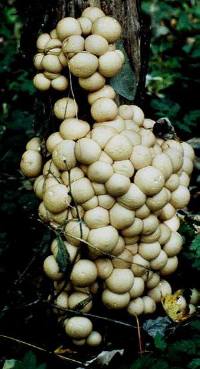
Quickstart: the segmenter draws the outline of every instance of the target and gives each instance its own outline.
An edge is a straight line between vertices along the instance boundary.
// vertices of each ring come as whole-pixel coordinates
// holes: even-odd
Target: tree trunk
[[[101,7],[105,14],[114,16],[120,23],[123,29],[123,36],[124,45],[130,60],[135,76],[135,92],[136,90],[135,101],[137,104],[142,105],[144,99],[145,83],[145,77],[147,66],[147,61],[148,39],[146,36],[148,33],[144,27],[141,15],[139,0],[67,0],[48,0],[33,0],[28,2],[28,6],[26,0],[17,0],[18,11],[24,17],[24,27],[21,42],[21,48],[25,63],[32,63],[32,59],[35,52],[35,46],[37,35],[42,32],[49,31],[53,28],[60,19],[66,16],[70,16],[79,17],[83,9],[89,5]]]

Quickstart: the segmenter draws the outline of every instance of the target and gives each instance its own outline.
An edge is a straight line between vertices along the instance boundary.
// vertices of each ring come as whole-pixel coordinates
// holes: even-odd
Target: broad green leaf
[[[11,360],[7,360],[5,361],[2,369],[24,369],[22,363],[20,361],[13,359],[9,359]]]
[[[121,50],[123,53],[125,57],[125,61],[122,68],[121,72],[114,77],[113,76],[110,80],[110,84],[116,92],[116,93],[130,101],[133,101],[135,96],[136,91],[136,87],[135,76],[132,68],[127,54],[125,50],[122,42],[118,42],[117,44],[117,48]]]
[[[164,351],[167,347],[167,343],[164,338],[162,334],[161,336],[158,332],[154,338],[154,344],[156,348],[162,351]]]
[[[64,273],[65,273],[70,270],[70,267],[71,263],[69,254],[63,240],[62,239],[60,235],[58,235],[57,238],[58,252],[57,250],[56,260],[59,266],[60,271]]]
[[[22,364],[23,362],[23,367],[26,368],[32,369],[36,369],[37,365],[36,367],[37,362],[36,355],[31,351],[30,351],[26,353],[23,359]]]
[[[188,364],[188,368],[191,369],[199,369],[200,367],[200,358],[196,358],[194,359]]]

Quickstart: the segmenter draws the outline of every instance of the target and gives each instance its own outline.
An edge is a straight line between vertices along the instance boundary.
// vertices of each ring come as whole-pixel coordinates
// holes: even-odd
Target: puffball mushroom
[[[109,194],[115,197],[117,197],[122,195],[125,193],[126,193],[130,186],[130,179],[120,174],[114,173],[105,184],[106,189]]]
[[[47,78],[45,76],[43,73],[39,73],[35,75],[33,79],[33,83],[36,88],[41,91],[45,91],[49,89],[51,85],[51,81]]]
[[[70,59],[68,63],[69,69],[74,76],[82,78],[86,78],[90,76],[94,73],[95,73],[98,67],[98,58],[94,55],[86,51],[83,51],[76,54]]]
[[[40,173],[42,169],[42,158],[41,154],[37,151],[33,150],[26,150],[22,156],[20,164],[20,168],[23,174],[28,177],[37,177]]]
[[[117,132],[115,128],[106,126],[99,126],[97,127],[92,129],[91,133],[91,137],[94,141],[98,143],[101,148],[103,149],[110,138],[114,136]],[[112,164],[113,161],[112,160],[105,152],[102,152],[101,155],[102,155],[108,160],[103,160],[99,159],[102,161],[106,161]]]
[[[60,73],[62,69],[62,65],[59,60],[58,56],[50,54],[48,54],[44,56],[42,60],[42,67],[43,67],[45,71],[53,73]]]
[[[150,265],[149,261],[148,261],[141,256],[140,254],[137,254],[133,256],[132,261],[131,269],[133,272],[134,276],[138,276],[139,277],[143,275],[148,272]]]
[[[173,172],[173,168],[172,163],[168,155],[164,153],[161,153],[157,155],[153,158],[152,164],[153,166],[161,171],[166,181],[171,176]]]
[[[163,298],[167,295],[173,294],[172,293],[172,289],[169,283],[165,280],[161,280],[157,286],[152,289],[151,288],[148,292],[148,296],[150,296],[156,303],[160,302],[162,298]]]
[[[115,268],[112,272],[110,276],[105,280],[106,285],[109,290],[116,293],[125,293],[129,291],[130,291],[134,281],[134,276],[131,270],[127,269],[119,269]]]
[[[57,100],[54,106],[53,111],[54,109],[54,113],[57,118],[62,120],[68,118],[73,118],[78,112],[78,106],[74,99],[68,98],[62,98],[58,100]]]
[[[100,161],[96,161],[88,167],[88,172],[87,174],[90,180],[96,182],[100,183],[104,183],[111,177],[113,173],[113,169],[111,165],[108,163]]]
[[[75,142],[72,140],[64,140],[57,144],[52,153],[52,156],[53,162],[56,166],[58,168],[61,170],[69,170],[75,167],[76,163],[75,150]]]
[[[34,66],[36,69],[41,71],[42,70],[43,70],[42,64],[42,60],[44,56],[44,54],[42,53],[39,53],[35,54],[35,55],[33,59],[33,62]]]
[[[190,199],[190,193],[187,187],[180,185],[176,190],[172,192],[171,201],[172,207],[173,205],[176,209],[180,209],[185,207],[188,203]]]
[[[163,249],[169,257],[171,257],[175,256],[181,251],[183,242],[182,236],[177,232],[171,232],[170,238],[169,238],[168,242],[164,244]]]
[[[107,258],[97,258],[95,261],[95,262],[97,269],[97,274],[99,278],[104,279],[102,280],[109,278],[113,270],[113,266],[111,260]]]
[[[92,23],[97,19],[105,16],[105,14],[100,8],[91,6],[86,8],[83,11],[81,16],[84,17],[89,18]]]
[[[89,336],[88,336],[86,340],[86,344],[90,346],[95,347],[101,344],[102,340],[102,337],[100,333],[96,331],[92,331]]]
[[[61,279],[63,276],[63,272],[62,274],[59,270],[59,267],[57,262],[54,256],[53,255],[49,255],[44,261],[43,265],[43,269],[46,275],[51,279],[56,281]]]
[[[43,52],[46,46],[46,45],[50,39],[50,35],[48,33],[44,33],[40,35],[37,40],[36,44],[37,50]]]
[[[113,250],[117,243],[119,238],[118,232],[117,231],[114,227],[110,226],[106,226],[98,229],[94,229],[90,230],[88,238],[89,248],[93,254],[98,254],[102,252],[109,253]]]
[[[130,298],[130,296],[128,292],[119,294],[120,293],[115,293],[109,290],[110,289],[105,289],[102,294],[102,301],[105,306],[109,309],[113,309],[117,310],[125,308],[129,304]]]
[[[177,256],[173,256],[173,257],[168,258],[167,262],[164,267],[160,270],[160,274],[163,276],[168,275],[174,273],[175,269],[176,270],[178,266],[178,260]]]
[[[68,37],[63,41],[62,48],[63,54],[67,56],[69,52],[70,53],[75,53],[82,52],[84,49],[84,43],[85,41],[83,37],[79,35],[72,35]]]
[[[49,211],[53,213],[58,213],[64,210],[68,207],[70,202],[70,198],[68,192],[68,190],[65,185],[59,184],[50,187],[45,190],[43,198],[44,200],[44,204]]]
[[[143,225],[143,223],[141,219],[137,218],[135,218],[133,222],[129,227],[125,228],[121,231],[121,234],[125,237],[131,237],[139,235],[142,233]]]
[[[92,323],[88,318],[80,316],[76,316],[65,320],[64,322],[65,330],[68,336],[77,339],[87,338],[92,331],[93,327]]]
[[[112,17],[108,16],[103,16],[101,17],[96,19],[93,24],[92,29],[92,34],[95,34],[103,36],[109,43],[111,43],[115,42],[120,38],[122,30],[120,25],[118,21]]]
[[[137,170],[147,166],[151,165],[152,159],[152,157],[151,152],[149,148],[142,145],[137,145],[133,147],[133,149],[130,160],[133,164],[134,168]]]
[[[87,227],[83,221],[75,220],[71,219],[66,225],[64,232],[65,237],[68,242],[73,245],[78,246],[80,245],[82,239],[83,240],[87,240],[89,232],[89,228]]]
[[[80,259],[73,267],[71,274],[70,279],[72,283],[73,284],[81,287],[85,287],[90,285],[95,282],[95,281],[97,277],[97,269],[95,263],[87,259]]]
[[[109,224],[109,212],[105,209],[99,206],[98,206],[93,209],[86,211],[84,216],[84,220],[87,225],[90,229],[94,229],[106,226]]]
[[[117,74],[118,74],[121,69],[123,65],[123,62],[121,56],[116,51],[108,51],[104,54],[99,57],[99,71],[104,77],[109,78],[113,77]]]
[[[129,306],[128,304],[127,310],[130,315],[136,316],[141,315],[144,311],[144,303],[142,298],[140,297],[138,297],[130,301]]]
[[[133,284],[129,292],[130,294],[131,299],[134,298],[136,298],[142,295],[144,291],[145,286],[144,284],[144,280],[140,277],[135,277],[134,280]]]
[[[129,187],[123,195],[118,197],[117,200],[120,204],[129,209],[135,210],[139,208],[143,205],[144,205],[146,198],[145,194],[133,183],[131,183]]]
[[[98,205],[108,210],[111,209],[115,202],[115,199],[109,195],[99,195],[98,198]]]
[[[86,136],[90,129],[90,128],[89,124],[85,121],[76,118],[72,118],[70,119],[66,119],[61,123],[60,128],[60,135],[61,135],[63,139],[72,140],[77,140]]]
[[[144,114],[141,108],[135,105],[132,105],[133,115],[132,120],[133,118],[133,120],[138,126],[142,126],[142,125],[144,121]]]
[[[168,256],[166,252],[163,250],[161,250],[159,254],[152,260],[151,261],[150,265],[153,270],[159,270],[166,266],[168,260]]]
[[[106,98],[114,100],[113,99],[115,98],[116,94],[115,90],[109,85],[104,85],[104,86],[96,91],[92,92],[88,94],[88,101],[90,105],[94,104],[96,100],[100,99],[101,98]],[[107,101],[103,101],[105,106],[109,101],[105,100]],[[113,106],[114,106],[112,102],[109,103]],[[105,117],[102,121],[107,120]],[[115,109],[116,111],[116,106]]]
[[[66,241],[63,241],[64,246],[66,249],[69,255],[70,261],[73,262],[78,254],[78,248],[76,246],[72,245]],[[58,253],[59,248],[58,243],[58,239],[54,239],[52,243],[51,244],[51,251],[55,258],[57,258],[56,257]]]
[[[164,184],[164,177],[161,171],[158,169],[152,166],[148,166],[146,167],[138,170],[136,174],[135,175],[134,181],[137,186],[147,195],[152,196],[156,194],[163,188]]]
[[[55,90],[60,91],[65,91],[67,89],[68,85],[68,81],[66,77],[64,76],[60,76],[51,81],[51,85]]]
[[[101,153],[101,149],[99,145],[93,140],[88,138],[82,138],[78,140],[75,147],[75,154],[77,159],[80,163],[88,165],[93,163],[97,161],[99,158]]]
[[[57,144],[58,144],[63,141],[63,139],[59,132],[55,132],[51,134],[46,141],[46,147],[49,153],[52,153]]]
[[[157,257],[159,254],[161,250],[161,247],[159,243],[157,242],[153,242],[151,243],[140,243],[139,246],[138,251],[141,256],[147,260],[151,260]]]
[[[156,304],[154,300],[149,296],[145,296],[142,298],[144,305],[144,313],[146,314],[150,314],[154,312],[155,312],[156,308]]]
[[[82,16],[81,17],[77,19],[80,24],[82,32],[83,35],[86,36],[91,33],[92,25],[92,23],[90,19],[86,17]]]
[[[65,17],[58,22],[56,28],[56,32],[58,36],[58,38],[62,41],[68,37],[72,35],[81,35],[82,32],[81,29],[79,22],[75,18],[69,17]]]
[[[135,213],[131,210],[127,209],[119,204],[115,203],[111,209],[110,210],[110,221],[111,225],[120,230],[128,227],[129,226],[133,223],[135,217]]]
[[[82,88],[90,92],[98,91],[100,89],[105,85],[105,78],[98,72],[96,72],[90,76],[86,78],[79,78],[79,83]]]
[[[130,160],[123,160],[119,161],[115,161],[113,164],[113,169],[115,173],[121,174],[126,176],[130,178],[133,176],[134,172],[134,168]]]
[[[108,49],[108,42],[105,38],[100,35],[96,34],[91,34],[93,35],[89,35],[85,40],[85,50],[95,55],[100,56],[104,54]]]
[[[71,184],[71,191],[73,199],[79,204],[82,204],[91,199],[94,197],[94,191],[92,186],[91,183],[88,178],[80,178]]]
[[[92,104],[91,109],[91,114],[94,120],[98,122],[113,120],[117,115],[117,106],[115,102],[112,99],[103,97],[98,99]]]
[[[112,159],[117,161],[130,159],[130,158],[132,151],[132,146],[130,142],[127,138],[120,134],[117,134],[108,141],[104,149],[104,150]]]

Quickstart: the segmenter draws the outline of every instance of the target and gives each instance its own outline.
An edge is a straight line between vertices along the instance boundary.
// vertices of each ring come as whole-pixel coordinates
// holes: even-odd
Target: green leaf
[[[26,353],[24,357],[22,362],[24,367],[24,368],[35,369],[36,367],[37,362],[36,355],[31,351],[30,351]]]
[[[155,347],[162,351],[163,351],[167,348],[167,344],[163,336],[158,333],[157,333],[154,339],[154,343]]]
[[[196,358],[194,359],[188,364],[188,368],[191,369],[199,369],[200,367],[200,358]]]
[[[120,73],[114,77],[113,76],[110,80],[110,84],[116,92],[116,93],[130,101],[133,101],[135,96],[136,91],[136,87],[135,76],[130,63],[129,59],[122,42],[118,42],[117,44],[117,48],[121,50],[123,53],[125,57],[125,61],[123,65],[122,69]]]
[[[9,359],[11,360],[7,360],[5,361],[2,369],[23,369],[23,366],[21,362],[17,360],[13,359]]]
[[[57,250],[56,260],[59,266],[60,271],[64,273],[65,273],[70,270],[71,263],[70,258],[70,256],[65,245],[65,244],[60,235],[58,235],[57,238],[58,252]]]
[[[154,357],[150,354],[145,354],[133,362],[130,369],[169,369],[169,365],[168,364],[165,360],[158,357]]]
[[[196,349],[197,351],[196,345],[194,340],[180,340],[174,343],[170,346],[170,351],[177,355],[177,356],[181,354],[181,353],[185,353],[192,356],[196,354]]]

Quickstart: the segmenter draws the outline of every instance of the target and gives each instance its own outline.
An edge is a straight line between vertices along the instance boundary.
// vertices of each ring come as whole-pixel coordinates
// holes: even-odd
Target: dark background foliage
[[[0,255],[1,259],[0,270],[0,289],[2,309],[0,316],[1,333],[30,338],[40,346],[44,343],[52,350],[52,336],[57,328],[51,313],[46,306],[31,305],[45,298],[51,290],[48,281],[42,277],[41,268],[47,249],[51,234],[37,219],[36,212],[38,202],[31,190],[31,182],[23,177],[19,170],[19,163],[27,140],[37,134],[41,133],[46,124],[40,101],[49,98],[35,92],[31,79],[34,73],[32,66],[33,48],[36,32],[27,27],[27,15],[30,11],[29,2],[11,0],[2,0],[0,7],[1,14],[0,37],[0,90],[1,94],[0,107],[0,174],[1,211],[0,234]],[[164,0],[142,0],[142,8],[146,18],[150,18],[151,26],[151,42],[148,71],[146,79],[145,115],[154,119],[165,116],[169,117],[175,127],[180,138],[184,140],[192,140],[199,156],[199,125],[200,112],[198,104],[199,87],[200,30],[199,21],[200,9],[198,0]],[[145,348],[150,351],[133,362],[131,369],[149,368],[170,369],[186,368],[191,369],[200,368],[198,353],[200,346],[200,327],[198,321],[192,321],[178,328],[173,326],[163,336],[161,323],[153,339],[147,335]],[[198,287],[198,273],[200,269],[200,237],[195,234],[194,218],[199,208],[198,175],[199,163],[197,159],[191,186],[192,198],[189,208],[189,213],[182,224],[181,231],[185,238],[184,250],[176,277],[172,279],[174,290],[181,287]],[[22,359],[27,347],[23,348],[18,344],[5,344],[0,338],[0,357],[2,365],[5,359],[16,357],[22,361],[7,362],[5,368],[26,369],[44,369],[45,365],[39,366],[33,353],[29,353]],[[33,16],[37,22],[36,29],[40,29],[41,16],[44,2],[38,1],[39,14]],[[30,34],[30,44],[27,43],[27,38],[22,38],[20,47],[20,39],[23,23]],[[68,365],[55,363],[60,369]],[[16,307],[23,307],[22,311],[15,312]],[[24,47],[28,53],[28,57],[22,53]],[[46,360],[46,356],[41,356],[39,362]],[[30,262],[30,268],[23,274]],[[48,363],[49,369],[53,363]]]

